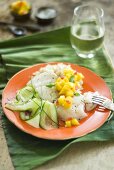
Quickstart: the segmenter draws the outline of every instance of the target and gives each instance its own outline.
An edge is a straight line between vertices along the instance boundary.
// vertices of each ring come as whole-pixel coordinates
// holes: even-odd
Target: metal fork
[[[93,96],[92,98],[92,102],[99,105],[104,107],[110,110],[114,111],[114,104],[111,100],[106,97],[98,95],[99,96]]]

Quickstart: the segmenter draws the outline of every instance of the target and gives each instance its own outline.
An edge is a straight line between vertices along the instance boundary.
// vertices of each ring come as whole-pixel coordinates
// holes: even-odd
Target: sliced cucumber
[[[56,109],[54,104],[50,102],[46,101],[45,102],[44,104],[43,102],[42,112],[41,110],[40,119],[40,126],[44,129],[48,130],[58,128],[58,122]]]
[[[20,118],[23,120],[29,120],[30,119],[30,115],[26,115],[26,113],[24,112],[20,112]]]
[[[34,97],[40,99],[40,97],[38,93],[39,92],[35,92]]]
[[[31,112],[31,116],[34,116],[35,115],[37,110],[41,107],[41,100],[36,98],[32,99],[30,99],[27,103],[21,104],[8,103],[4,106],[7,108],[14,111],[23,111],[21,112],[26,111],[27,111]]]
[[[38,112],[34,117],[26,121],[25,122],[34,127],[39,128],[40,114]]]
[[[50,102],[35,98],[34,98],[32,99],[31,99],[27,102],[25,104],[25,102],[21,104],[17,102],[18,103],[11,102],[6,104],[5,107],[11,110],[16,111],[20,111],[20,118],[35,127],[39,127],[39,122],[40,124],[40,126],[44,129],[48,130],[56,128],[58,128],[58,122],[56,109],[54,104]],[[30,114],[26,114],[26,112],[30,112]]]
[[[20,101],[26,102],[31,99],[34,95],[35,92],[33,88],[31,87],[33,86],[27,86],[17,92],[16,98],[18,101],[22,100]]]

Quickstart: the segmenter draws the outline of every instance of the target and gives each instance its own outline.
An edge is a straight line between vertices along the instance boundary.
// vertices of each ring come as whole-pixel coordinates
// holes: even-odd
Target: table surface
[[[66,166],[68,170],[75,170],[73,169],[80,170],[113,170],[114,168],[114,146],[113,142],[93,142],[89,143],[85,142],[84,143],[80,143],[74,144],[71,146],[59,156],[55,159],[38,168],[34,169],[37,170],[66,170]],[[44,6],[53,6],[57,11],[58,15],[54,23],[53,24],[48,26],[42,27],[42,32],[54,29],[54,28],[58,28],[62,26],[70,25],[71,23],[72,16],[74,7],[78,5],[80,1],[76,0],[55,0],[57,1],[51,0],[29,0],[32,4],[33,7],[32,22],[35,22],[34,15],[37,9],[38,8]],[[114,42],[114,8],[113,10],[114,4],[114,0],[95,0],[94,3],[96,5],[103,8],[105,12],[105,19],[104,17],[106,27],[105,40],[106,47],[112,59],[112,60],[114,64],[114,52],[113,48]],[[14,170],[8,151],[8,150],[7,146],[2,127],[0,130],[0,170]],[[12,0],[0,0],[0,21],[12,21],[12,18],[9,13],[8,7]],[[9,31],[5,28],[0,28],[0,39],[3,40],[9,39],[14,37],[8,32]],[[83,2],[88,2],[88,0],[83,0],[80,2],[85,3]]]

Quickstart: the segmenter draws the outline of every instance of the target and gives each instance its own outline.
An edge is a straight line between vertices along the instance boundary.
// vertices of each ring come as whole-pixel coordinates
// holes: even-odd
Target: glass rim
[[[90,4],[91,5],[87,4],[89,5],[85,4],[84,5],[80,5],[74,8],[74,15],[78,16],[76,15],[78,15],[77,11],[81,8],[86,7],[91,7],[95,9],[98,9],[101,13],[100,12],[100,17],[103,17],[104,15],[104,10],[103,9],[96,6],[92,6],[94,5]]]

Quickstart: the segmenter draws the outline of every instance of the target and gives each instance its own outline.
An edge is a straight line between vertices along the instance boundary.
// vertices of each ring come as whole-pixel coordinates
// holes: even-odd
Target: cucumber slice
[[[30,119],[30,115],[26,115],[26,113],[24,112],[20,112],[20,118],[23,120],[29,120]]]
[[[13,102],[8,103],[4,106],[7,108],[14,111],[20,111],[20,118],[23,120],[27,121],[27,123],[28,123],[35,127],[39,127],[39,122],[40,124],[40,126],[44,129],[48,130],[56,128],[58,128],[58,122],[56,108],[54,104],[50,102],[35,98],[34,99],[30,99],[27,103],[20,104],[16,104]],[[31,112],[30,115],[25,113],[25,111],[27,111]],[[38,115],[40,116],[37,116]]]
[[[21,104],[8,103],[4,106],[7,108],[14,111],[27,111],[31,112],[31,117],[35,115],[37,110],[41,107],[41,102],[43,102],[39,99],[35,98],[34,99],[30,99],[27,103]]]
[[[54,104],[47,101],[45,101],[45,103],[43,105],[42,110],[40,116],[40,126],[44,129],[48,130],[58,128],[58,122],[56,109]]]
[[[27,86],[17,92],[16,98],[18,101],[22,100],[20,101],[26,102],[31,99],[34,95],[35,91],[34,90],[31,86]]]
[[[39,128],[40,114],[38,112],[34,117],[26,121],[25,122],[32,126],[36,128]]]
[[[35,92],[34,97],[40,99],[40,97],[38,93],[39,92]]]

